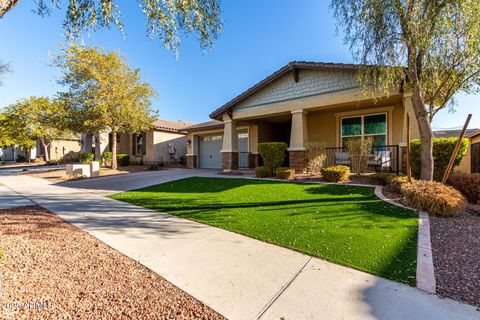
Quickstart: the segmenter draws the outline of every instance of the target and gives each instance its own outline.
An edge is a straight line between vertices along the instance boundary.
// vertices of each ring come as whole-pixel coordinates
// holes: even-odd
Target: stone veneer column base
[[[249,167],[250,169],[254,169],[258,167],[259,165],[259,159],[260,155],[257,153],[250,153],[249,156]]]
[[[296,173],[303,173],[306,169],[306,151],[304,150],[292,150],[287,152],[289,152],[289,166],[293,168],[293,170],[294,168]]]
[[[222,152],[222,168],[224,172],[229,172],[233,170],[237,170],[239,166],[239,156],[238,152],[233,152],[227,151],[229,152]]]
[[[197,168],[197,155],[188,155],[186,156],[187,160],[187,168],[191,169],[196,168]]]

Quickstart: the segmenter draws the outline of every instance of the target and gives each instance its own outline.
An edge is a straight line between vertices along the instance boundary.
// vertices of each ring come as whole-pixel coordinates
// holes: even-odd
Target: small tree
[[[373,141],[373,137],[364,137],[360,138],[349,138],[345,139],[345,146],[348,153],[349,153],[352,164],[352,170],[356,175],[360,175],[366,172],[368,167],[368,161],[371,153]]]
[[[345,40],[350,46],[355,59],[366,67],[360,68],[359,79],[363,87],[368,89],[372,86],[386,93],[395,88],[411,92],[413,108],[419,129],[421,144],[421,179],[432,180],[434,165],[431,121],[436,114],[453,102],[454,95],[458,92],[475,93],[479,91],[480,75],[480,1],[464,0],[447,1],[419,0],[392,1],[388,0],[332,0],[332,7],[339,22],[346,32]]]
[[[115,52],[110,52],[94,47],[84,47],[73,44],[55,59],[54,64],[63,70],[63,76],[60,83],[68,88],[67,92],[59,94],[69,116],[70,122],[68,127],[78,132],[110,132],[112,136],[112,168],[117,169],[117,133],[138,133],[150,129],[155,118],[155,113],[151,110],[150,99],[156,94],[148,83],[142,81],[139,70],[130,68],[123,57]]]
[[[271,176],[275,173],[277,168],[281,166],[285,159],[286,151],[288,147],[286,143],[282,142],[270,142],[266,143],[259,143],[258,148],[261,156],[263,160],[265,166],[271,170]]]
[[[305,144],[306,149],[307,163],[307,168],[308,172],[316,175],[321,173],[321,169],[323,166],[326,158],[326,154],[325,143],[311,142]]]
[[[24,150],[27,154],[29,159],[30,150],[35,146],[36,142],[31,130],[30,130],[29,126],[24,123],[22,118],[18,116],[14,109],[14,105],[9,105],[11,106],[6,107],[4,111],[0,116],[0,147],[13,147],[18,146]]]
[[[12,117],[12,121],[10,125],[12,130],[17,130],[17,136],[21,136],[20,131],[25,131],[29,138],[26,140],[35,140],[39,139],[45,151],[45,160],[50,161],[49,147],[54,139],[62,138],[65,132],[62,127],[63,119],[63,110],[60,104],[56,101],[52,101],[46,97],[38,97],[32,96],[32,97],[21,100],[7,108],[7,113]]]

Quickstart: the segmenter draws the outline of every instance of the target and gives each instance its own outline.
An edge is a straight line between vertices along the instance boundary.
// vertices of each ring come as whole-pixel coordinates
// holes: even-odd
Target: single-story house
[[[80,151],[80,137],[74,134],[63,137],[60,137],[52,141],[48,146],[48,150],[51,160],[59,160],[61,159],[72,160],[77,158]],[[16,161],[18,156],[28,157],[27,152],[18,146],[0,148],[0,159],[3,161]],[[37,140],[35,145],[29,152],[30,160],[45,156],[45,149],[40,140]]]
[[[241,168],[253,168],[259,165],[258,143],[284,141],[288,146],[288,156],[285,164],[294,168],[299,172],[304,170],[306,165],[306,143],[311,142],[323,142],[327,148],[327,163],[346,163],[343,145],[346,138],[368,136],[372,137],[375,150],[372,154],[372,162],[384,169],[396,172],[402,169],[402,153],[406,145],[406,115],[408,111],[414,120],[411,94],[400,88],[392,89],[389,94],[379,93],[368,95],[358,86],[355,74],[360,65],[349,64],[294,61],[289,63],[214,111],[209,115],[212,120],[185,128],[188,133],[187,165],[192,168],[217,168],[229,171]],[[411,120],[411,138],[418,138],[419,134],[417,122]]]
[[[467,129],[465,133],[465,137],[469,139],[469,148],[467,149],[467,153],[458,166],[454,168],[454,171],[469,173],[480,173],[480,129]],[[436,138],[444,138],[459,137],[462,130],[439,130],[433,132]]]
[[[173,121],[162,119],[158,119],[153,124],[153,128],[145,132],[134,134],[125,134],[121,133],[117,134],[117,154],[129,154],[131,164],[167,164],[181,162],[185,157],[187,150],[187,139],[186,134],[183,129],[193,124],[191,122],[181,121]],[[82,152],[91,152],[95,153],[95,158],[100,160],[102,152],[111,151],[112,135],[109,133],[101,133],[96,135],[82,134]]]

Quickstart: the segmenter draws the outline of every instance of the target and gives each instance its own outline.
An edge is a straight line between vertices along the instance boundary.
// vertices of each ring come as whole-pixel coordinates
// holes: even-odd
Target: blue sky
[[[101,46],[111,50],[119,50],[127,59],[131,65],[140,69],[143,76],[158,91],[158,97],[152,102],[162,118],[199,122],[208,119],[208,114],[215,109],[290,61],[297,60],[350,63],[352,59],[347,46],[343,44],[342,33],[336,34],[335,21],[328,7],[329,1],[305,0],[300,2],[284,0],[244,0],[240,1],[224,0],[222,4],[224,29],[211,52],[201,52],[193,34],[183,40],[178,61],[174,53],[163,48],[158,40],[148,39],[145,32],[144,18],[136,1],[120,1],[126,27],[126,36],[121,35],[116,29],[104,30],[84,36],[82,41],[86,44]],[[31,12],[34,7],[34,0],[24,0],[0,21],[0,59],[10,62],[13,72],[3,78],[4,86],[0,88],[0,107],[14,102],[19,98],[35,95],[53,96],[60,88],[56,83],[57,70],[47,64],[51,61],[48,54],[57,52],[65,40],[62,25],[65,10],[57,10],[50,17],[42,18]],[[445,128],[461,126],[469,112],[474,114],[470,127],[480,128],[480,96],[458,95],[458,112],[450,113],[445,110],[438,114],[434,122],[434,128]]]

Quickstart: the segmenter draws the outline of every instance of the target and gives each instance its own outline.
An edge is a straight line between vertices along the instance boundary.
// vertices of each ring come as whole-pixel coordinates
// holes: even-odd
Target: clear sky
[[[136,1],[120,1],[126,27],[125,37],[115,29],[99,31],[83,37],[82,42],[120,51],[125,56],[131,65],[140,69],[143,76],[158,91],[158,97],[153,102],[161,117],[173,120],[187,120],[195,122],[207,120],[209,113],[289,62],[295,60],[353,63],[348,47],[343,44],[342,33],[336,33],[335,21],[326,1],[310,0],[295,1],[283,0],[241,0],[223,0],[222,5],[224,29],[211,52],[201,52],[193,34],[183,41],[178,61],[174,53],[163,48],[158,40],[148,39],[145,32],[145,20]],[[0,107],[14,102],[19,98],[35,95],[53,96],[60,88],[56,83],[57,70],[47,64],[51,61],[49,54],[56,52],[65,41],[62,25],[65,10],[57,10],[49,17],[41,18],[30,11],[34,8],[34,0],[23,0],[0,21],[0,59],[11,63],[13,72],[3,78],[4,86],[0,88]],[[458,95],[458,112],[452,114],[446,110],[438,114],[434,122],[434,128],[445,128],[462,126],[467,114],[474,113],[470,128],[480,128],[480,96]]]

